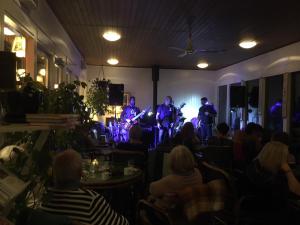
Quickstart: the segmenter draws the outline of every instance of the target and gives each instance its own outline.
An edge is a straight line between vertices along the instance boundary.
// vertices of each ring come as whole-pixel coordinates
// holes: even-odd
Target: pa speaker
[[[13,53],[5,51],[1,51],[0,54],[0,89],[5,90],[12,90],[16,89],[16,58],[15,53]]]
[[[246,90],[245,86],[231,86],[230,89],[230,107],[233,108],[241,108],[245,107],[245,98]]]
[[[123,105],[124,91],[124,84],[109,84],[109,104],[112,105]]]

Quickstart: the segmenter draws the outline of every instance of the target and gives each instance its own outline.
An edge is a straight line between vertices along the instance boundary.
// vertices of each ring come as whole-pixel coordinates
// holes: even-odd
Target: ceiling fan
[[[192,39],[192,33],[191,28],[192,20],[189,20],[188,23],[188,35],[187,44],[185,49],[172,46],[171,47],[167,47],[171,50],[175,50],[181,52],[177,57],[182,58],[188,55],[193,55],[197,53],[197,52],[210,53],[221,53],[227,51],[223,49],[195,49],[193,48]]]

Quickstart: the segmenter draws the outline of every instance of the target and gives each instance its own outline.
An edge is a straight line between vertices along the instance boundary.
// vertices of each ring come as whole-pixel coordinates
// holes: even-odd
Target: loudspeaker
[[[112,105],[123,105],[124,89],[124,84],[109,84],[109,104]]]
[[[231,86],[230,89],[230,107],[233,108],[244,108],[245,106],[245,98],[246,90],[245,86]]]
[[[16,57],[15,53],[8,52],[4,51],[1,51],[0,54],[0,89],[5,90],[15,90],[16,88]]]
[[[257,86],[253,87],[250,93],[249,97],[249,101],[248,101],[250,106],[254,108],[258,108],[259,100],[259,88],[260,87]]]

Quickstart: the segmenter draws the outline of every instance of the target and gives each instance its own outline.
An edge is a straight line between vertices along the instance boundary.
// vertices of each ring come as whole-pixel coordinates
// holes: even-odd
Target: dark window
[[[274,76],[266,78],[266,100],[265,121],[265,126],[268,130],[273,131],[282,131],[283,127],[282,112],[282,106],[283,84],[283,76],[281,75],[277,75],[279,76]]]

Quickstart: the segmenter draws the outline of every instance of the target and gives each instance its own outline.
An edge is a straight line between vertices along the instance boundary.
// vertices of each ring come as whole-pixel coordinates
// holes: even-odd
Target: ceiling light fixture
[[[121,37],[122,36],[118,33],[114,31],[108,31],[106,32],[102,35],[104,39],[105,39],[112,42],[119,40]]]
[[[239,45],[241,48],[248,49],[255,47],[257,44],[258,43],[254,40],[244,40],[240,42]]]
[[[206,62],[201,62],[197,64],[197,67],[202,69],[207,68],[209,64]]]
[[[114,58],[111,58],[107,60],[107,63],[111,65],[115,65],[119,63],[118,59]]]
[[[12,31],[12,30],[7,27],[4,27],[4,35],[8,36],[12,36],[16,34]]]

